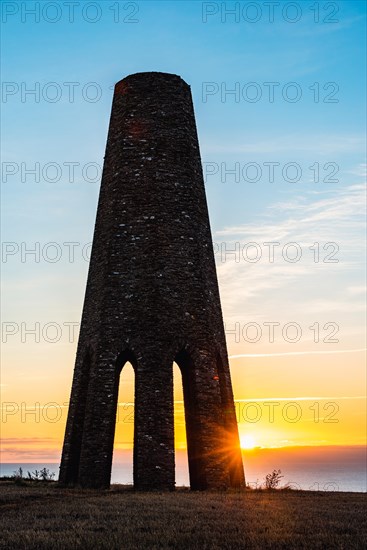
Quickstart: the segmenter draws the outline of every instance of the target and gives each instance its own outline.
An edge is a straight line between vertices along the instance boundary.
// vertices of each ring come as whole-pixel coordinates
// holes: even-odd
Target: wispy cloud
[[[363,400],[367,399],[367,396],[362,396],[303,396],[299,397],[299,396],[293,397],[295,396],[287,397],[270,397],[262,398],[240,399],[236,399],[235,402],[256,402],[279,401],[285,402],[292,401],[321,401],[352,400]]]
[[[329,350],[307,351],[300,351],[288,352],[274,353],[266,354],[268,353],[258,354],[243,354],[233,355],[229,356],[229,359],[248,358],[276,357],[289,356],[311,355],[334,354],[354,353],[361,352],[366,352],[367,348],[356,348],[358,349],[340,350]]]
[[[58,439],[51,437],[33,437],[29,438],[25,437],[10,437],[8,438],[1,438],[2,445],[3,444],[16,444],[20,443],[24,445],[32,445],[37,444],[44,443],[48,444],[53,441],[55,442],[59,440]]]
[[[367,289],[366,285],[358,285],[354,286],[351,286],[347,288],[347,292],[352,295],[355,295],[366,294],[367,290]]]
[[[360,15],[344,18],[340,20],[339,9],[337,3],[331,3],[327,5],[333,10],[329,13],[330,19],[335,21],[328,24],[319,25],[315,25],[310,17],[308,21],[308,25],[296,29],[297,36],[301,37],[315,37],[339,32],[350,28],[356,24],[364,21],[364,16]],[[334,11],[336,7],[338,10]]]
[[[273,240],[288,238],[293,238],[298,242],[311,243],[316,236],[320,239],[320,234],[325,235],[325,230],[329,229],[326,236],[332,236],[341,224],[351,229],[363,229],[364,221],[366,197],[365,186],[360,184],[356,184],[336,190],[329,196],[313,201],[311,195],[307,194],[287,202],[278,202],[268,208],[263,220],[259,220],[259,223],[246,224],[239,226],[230,226],[216,232],[217,236],[233,236],[246,235],[248,240],[254,237]],[[321,222],[328,222],[326,226],[315,225]],[[278,215],[282,213],[282,219],[278,220]],[[331,228],[329,222],[334,222]]]
[[[232,143],[213,143],[208,139],[203,142],[202,150],[204,155],[215,154],[237,154],[258,153],[262,154],[275,153],[311,153],[319,155],[325,155],[355,152],[364,154],[366,142],[365,135],[337,135],[333,134],[329,135],[302,135],[298,133],[294,135],[277,136],[267,140],[251,141],[240,143],[236,141]]]
[[[365,190],[363,185],[356,184],[331,190],[327,194],[315,195],[310,192],[286,202],[278,202],[267,208],[257,220],[247,224],[225,227],[215,233],[215,241],[219,247],[216,256],[225,319],[239,319],[269,316],[270,312],[276,311],[276,315],[292,315],[296,311],[298,315],[352,314],[363,311],[364,306],[358,298],[362,289],[365,216]],[[232,255],[221,255],[221,247],[224,242],[226,249],[233,250],[236,244],[242,251],[245,244],[255,242],[260,246],[262,253],[260,261],[253,263],[246,261],[240,254],[237,262]],[[297,243],[302,253],[298,262],[288,262],[283,253],[283,246],[289,243]],[[269,249],[264,246],[268,242],[279,243],[274,250],[274,261],[269,263]],[[316,256],[315,243],[318,250]],[[332,286],[327,282],[332,280]]]
[[[365,163],[360,163],[360,164],[348,171],[346,172],[356,176],[366,178],[367,176],[367,164]]]

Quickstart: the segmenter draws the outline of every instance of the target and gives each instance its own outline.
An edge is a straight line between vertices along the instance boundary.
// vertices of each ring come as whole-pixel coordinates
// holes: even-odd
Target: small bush
[[[274,468],[273,472],[266,475],[264,484],[266,489],[272,490],[273,489],[277,489],[279,485],[281,480],[284,476],[281,475],[281,471],[280,469],[276,470]]]
[[[23,470],[20,466],[19,469],[15,471],[14,472],[12,477],[14,478],[12,479],[23,479]]]
[[[33,472],[28,471],[28,479],[34,481],[52,481],[55,476],[55,473],[49,472],[51,471],[47,468],[45,467],[40,470],[37,470],[37,469]]]
[[[23,470],[20,466],[19,469],[15,471],[14,472],[12,477],[11,478],[17,486],[18,485],[23,485],[25,484],[23,476]]]
[[[55,476],[55,473],[51,472],[50,471],[48,468],[44,467],[44,468],[40,470],[40,474],[42,482],[43,481],[52,481]]]

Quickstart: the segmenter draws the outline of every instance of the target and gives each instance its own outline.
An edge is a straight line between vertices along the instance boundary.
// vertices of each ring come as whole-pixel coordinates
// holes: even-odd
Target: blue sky
[[[78,252],[74,263],[68,262],[63,242],[89,243],[92,238],[100,182],[83,181],[80,166],[76,171],[76,181],[70,184],[65,163],[103,163],[114,83],[129,74],[142,71],[160,71],[180,74],[192,88],[204,170],[216,166],[217,173],[205,179],[214,241],[232,246],[249,242],[263,242],[298,243],[303,253],[301,262],[289,263],[280,258],[273,264],[262,260],[257,263],[221,261],[217,254],[219,279],[225,321],[297,321],[304,328],[317,321],[338,323],[342,337],[335,350],[364,348],[361,300],[365,287],[361,249],[363,242],[363,177],[365,170],[365,1],[320,2],[299,1],[300,20],[291,24],[294,11],[285,11],[289,2],[279,1],[272,24],[268,21],[266,3],[258,1],[261,17],[255,24],[229,15],[221,22],[221,3],[170,1],[114,2],[107,0],[96,3],[102,18],[93,24],[82,19],[82,1],[76,7],[74,23],[69,22],[67,7],[59,1],[61,20],[52,24],[43,17],[35,24],[33,16],[22,13],[21,3],[5,2],[1,5],[18,5],[19,11],[13,15],[3,11],[2,58],[2,163],[15,163],[17,174],[2,176],[3,241],[30,246],[56,241],[64,250],[60,262],[34,262],[30,256],[23,264],[19,252],[3,261],[5,297],[3,319],[17,322],[80,321],[88,265]],[[37,161],[41,167],[54,162],[63,167],[60,180],[52,184],[43,178],[37,183],[30,174],[22,183],[20,163],[31,169]],[[221,182],[221,163],[229,169],[255,162],[262,170],[260,181],[234,181],[232,176]],[[75,345],[48,349],[39,367],[39,377],[46,377],[46,362],[58,355],[67,361],[66,395],[72,370]],[[321,249],[328,242],[338,243],[338,263],[314,263],[309,247],[318,242]],[[14,367],[25,358],[26,348],[17,347],[15,342],[5,350],[9,363],[9,392],[16,379]],[[229,353],[268,352],[268,342],[261,342],[256,347],[228,338]],[[281,170],[289,163],[296,163],[302,173],[298,182],[285,181]],[[136,23],[114,22],[111,7],[118,4],[122,18],[137,8]],[[94,82],[101,93],[100,101],[86,101],[80,90]],[[53,90],[61,90],[60,101],[45,101],[42,92],[53,94],[51,83],[57,83]],[[40,102],[28,94],[22,102],[22,90],[40,86]],[[350,389],[353,394],[364,381],[360,362],[356,361],[357,386]],[[299,350],[316,349],[309,335],[297,345]],[[278,163],[274,181],[268,181],[266,163]],[[67,82],[76,82],[74,103],[69,101]],[[303,94],[298,102],[287,101],[282,94],[289,92],[291,99],[295,90]],[[289,352],[289,343],[281,340],[272,351]],[[276,83],[274,101],[268,101],[268,82]],[[241,93],[239,98],[219,92],[237,87]],[[319,166],[321,182],[314,182],[311,167]],[[248,2],[224,2],[228,10],[238,3],[242,12]],[[208,83],[219,91],[202,99]],[[218,10],[203,23],[203,9]],[[321,181],[336,168],[335,181]],[[318,23],[311,8],[316,4],[321,14]],[[249,101],[259,89],[262,97],[256,102]],[[323,22],[326,16],[339,22]],[[315,102],[316,87],[321,95]],[[300,370],[309,366],[300,362]]]
[[[351,182],[350,170],[360,163],[363,152],[364,110],[364,2],[339,2],[338,23],[314,23],[311,2],[301,2],[302,18],[296,23],[285,22],[279,7],[275,12],[274,23],[269,23],[265,6],[260,2],[262,17],[259,22],[251,24],[242,19],[237,24],[231,16],[222,24],[220,11],[203,23],[203,2],[138,2],[137,23],[113,23],[112,2],[101,2],[101,20],[93,24],[82,19],[80,6],[75,9],[75,23],[68,22],[68,12],[63,5],[61,20],[53,24],[42,20],[35,24],[31,15],[26,16],[26,23],[21,23],[21,13],[7,16],[7,23],[3,25],[3,47],[7,54],[3,61],[3,80],[32,88],[37,81],[42,89],[53,81],[62,89],[61,101],[35,103],[31,95],[21,104],[21,92],[8,96],[3,111],[3,131],[6,136],[2,159],[19,162],[102,162],[110,111],[113,84],[127,74],[148,70],[179,73],[192,87],[203,159],[208,162],[296,162],[304,166],[304,173],[309,174],[307,167],[315,162],[337,161],[345,177]],[[216,178],[208,177],[208,191],[214,229],[225,224],[227,219],[238,222],[261,210],[280,196],[303,193],[305,187],[302,182],[295,185],[278,181],[276,185],[228,184],[223,201],[223,186],[216,185]],[[34,200],[39,192],[45,205],[39,223],[43,220],[49,230],[47,210],[57,201],[77,202],[93,220],[98,184],[65,190],[61,185],[31,187],[32,177],[18,189],[14,176],[6,191],[22,203]],[[233,96],[221,97],[220,93],[208,97],[206,104],[202,100],[204,82],[212,82],[230,89],[255,81],[263,96],[256,104],[242,99],[237,103]],[[96,82],[102,91],[101,100],[96,103],[84,102],[80,89],[89,82]],[[301,100],[292,104],[282,98],[281,92],[289,82],[296,82],[302,92]],[[340,87],[334,97],[339,103],[325,103],[321,100],[335,88],[321,89],[329,81]],[[74,104],[68,103],[68,90],[63,82],[78,82]],[[277,82],[274,103],[269,103],[265,82]],[[322,95],[319,104],[313,101],[314,92],[309,89],[317,81]],[[318,2],[323,17],[331,11]],[[120,1],[121,16],[131,11],[122,9],[128,4]],[[229,2],[225,5],[230,9],[235,3]],[[290,2],[280,2],[282,9]]]

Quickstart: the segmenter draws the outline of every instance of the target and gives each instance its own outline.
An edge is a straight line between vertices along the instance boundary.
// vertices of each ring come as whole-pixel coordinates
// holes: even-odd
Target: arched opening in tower
[[[176,487],[185,486],[190,486],[187,450],[186,424],[185,419],[185,414],[183,392],[183,384],[181,370],[175,361],[173,367],[174,395],[174,430],[175,452],[175,473]]]
[[[117,376],[119,377],[118,388],[118,394],[116,414],[116,420],[113,451],[113,456],[111,482],[131,485],[133,482],[133,457],[134,435],[134,405],[135,383],[135,375],[133,363],[130,360],[121,365],[122,361],[121,358],[117,365]]]
[[[186,431],[187,449],[188,465],[190,485],[191,489],[196,490],[207,489],[207,481],[205,471],[205,452],[203,444],[203,436],[202,428],[198,412],[198,398],[195,377],[195,368],[191,357],[187,351],[183,349],[176,355],[175,362],[178,366],[181,372],[182,377],[183,399]]]

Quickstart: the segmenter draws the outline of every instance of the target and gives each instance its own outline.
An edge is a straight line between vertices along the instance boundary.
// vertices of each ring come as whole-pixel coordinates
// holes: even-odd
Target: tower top
[[[159,81],[171,81],[175,80],[180,82],[189,88],[190,86],[183,80],[181,76],[172,73],[158,72],[154,71],[152,72],[144,72],[134,73],[125,77],[119,81],[115,84],[115,88],[120,86],[124,84],[130,84],[137,83],[135,84],[144,83],[148,83],[150,82],[159,83]]]

